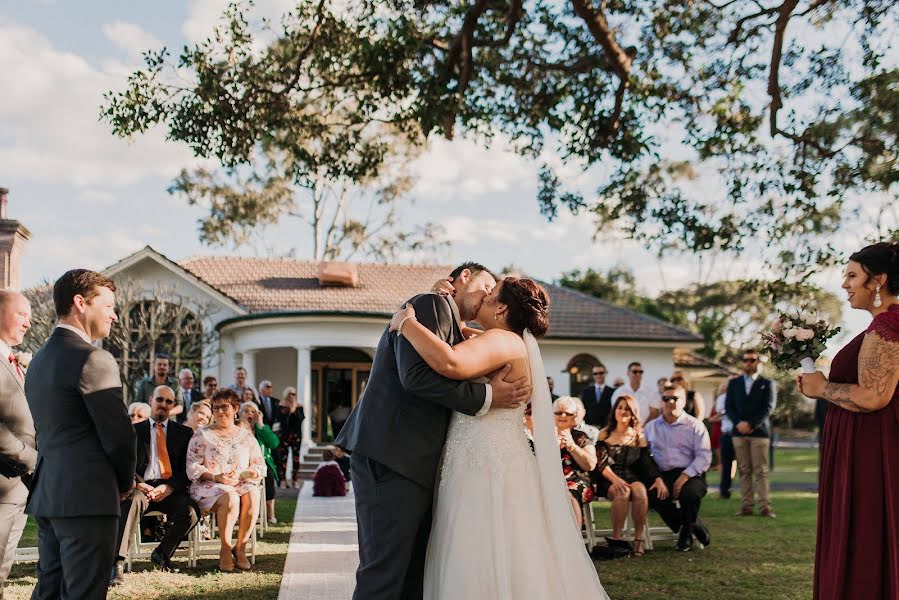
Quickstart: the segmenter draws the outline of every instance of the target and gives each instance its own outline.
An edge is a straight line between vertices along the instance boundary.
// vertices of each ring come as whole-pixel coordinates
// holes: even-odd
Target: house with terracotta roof
[[[453,265],[337,264],[336,277],[329,273],[328,264],[287,258],[252,258],[233,256],[203,256],[175,262],[148,246],[105,269],[105,274],[118,282],[130,279],[150,297],[161,283],[177,291],[187,305],[206,306],[203,328],[217,332],[218,344],[202,349],[202,357],[180,356],[170,348],[158,348],[172,353],[176,368],[180,364],[203,364],[198,376],[217,375],[220,386],[232,383],[236,367],[245,367],[252,387],[264,378],[273,382],[277,395],[288,386],[295,386],[306,411],[304,438],[307,443],[326,442],[333,438],[329,416],[353,407],[365,389],[375,349],[390,316],[407,298],[430,289],[435,282],[451,273]],[[550,329],[540,344],[547,372],[555,380],[555,394],[576,394],[591,382],[591,368],[602,361],[612,378],[625,375],[627,364],[636,360],[644,364],[646,385],[655,386],[656,379],[670,375],[677,355],[701,347],[703,340],[692,332],[651,317],[613,305],[574,290],[544,282],[550,297]],[[182,344],[178,347],[197,347],[197,344]]]

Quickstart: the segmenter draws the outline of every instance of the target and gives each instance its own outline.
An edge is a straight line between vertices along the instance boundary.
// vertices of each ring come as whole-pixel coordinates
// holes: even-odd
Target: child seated
[[[327,449],[322,452],[324,461],[319,465],[313,477],[313,496],[325,497],[342,496],[346,496],[347,492],[347,488],[346,481],[340,467],[336,461],[334,451],[330,449]]]

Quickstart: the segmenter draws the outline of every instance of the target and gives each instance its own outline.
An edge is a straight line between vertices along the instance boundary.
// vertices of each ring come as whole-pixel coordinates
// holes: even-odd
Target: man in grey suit
[[[366,389],[338,436],[336,444],[352,453],[351,466],[356,502],[360,561],[353,600],[410,600],[422,598],[425,556],[430,529],[432,501],[439,462],[453,409],[469,415],[481,415],[492,409],[517,407],[530,396],[531,387],[526,377],[511,383],[503,381],[509,366],[489,380],[489,384],[450,380],[435,373],[405,338],[385,329],[379,343]],[[485,297],[496,285],[495,276],[478,263],[467,263],[452,271],[453,297],[425,293],[411,299],[418,321],[452,345],[463,341],[462,324],[473,319]]]
[[[53,294],[59,324],[32,361],[26,377],[25,391],[37,431],[39,454],[32,490],[26,509],[37,521],[39,536],[38,582],[31,599],[101,599],[106,597],[107,585],[114,560],[120,505],[133,487],[135,467],[135,434],[125,408],[118,366],[110,353],[91,344],[108,336],[115,318],[115,283],[98,273],[80,269],[67,272],[55,282]]]
[[[20,344],[30,326],[31,309],[28,300],[18,292],[0,291],[0,361],[3,365],[0,369],[0,546],[0,598],[3,597],[3,586],[14,562],[17,546],[22,534],[26,520],[25,508],[28,492],[21,480],[21,474],[33,471],[37,460],[34,425],[24,392],[24,371],[11,349]]]

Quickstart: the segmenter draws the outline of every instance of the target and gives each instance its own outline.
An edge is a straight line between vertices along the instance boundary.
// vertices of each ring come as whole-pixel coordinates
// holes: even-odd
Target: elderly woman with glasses
[[[561,396],[553,404],[564,478],[572,498],[572,506],[579,528],[582,524],[581,506],[592,501],[594,496],[589,475],[597,465],[596,447],[591,443],[588,435],[574,428],[578,415],[578,408],[575,399],[570,396]]]
[[[259,501],[259,483],[265,475],[266,467],[259,445],[253,433],[235,424],[235,417],[241,405],[240,398],[234,390],[224,389],[216,392],[211,403],[213,418],[209,426],[196,431],[189,445],[187,455],[187,474],[192,483],[190,490],[191,496],[204,512],[216,512],[221,542],[219,569],[228,573],[236,568],[246,570],[252,568],[246,556],[246,545],[249,540],[258,511]],[[233,529],[236,523],[238,527],[236,544],[233,543]]]

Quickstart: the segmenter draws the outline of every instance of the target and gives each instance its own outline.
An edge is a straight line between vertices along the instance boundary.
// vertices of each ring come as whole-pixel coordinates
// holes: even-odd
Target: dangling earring
[[[497,321],[498,319],[498,314],[494,314],[494,320]]]
[[[880,293],[881,286],[879,284],[876,289],[875,296],[873,301],[873,305],[876,309],[877,308],[881,307],[883,303],[882,300]]]

